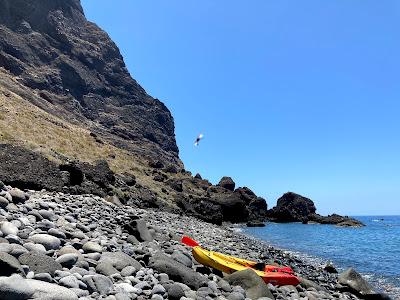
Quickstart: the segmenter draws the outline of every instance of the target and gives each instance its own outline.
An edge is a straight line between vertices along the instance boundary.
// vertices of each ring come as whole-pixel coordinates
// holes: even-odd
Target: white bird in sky
[[[195,141],[194,145],[197,146],[198,146],[200,141],[204,136],[203,134],[199,134]]]

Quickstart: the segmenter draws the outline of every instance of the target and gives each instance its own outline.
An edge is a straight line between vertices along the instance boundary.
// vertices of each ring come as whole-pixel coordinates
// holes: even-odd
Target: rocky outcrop
[[[257,196],[253,191],[246,187],[242,187],[235,190],[235,194],[237,194],[246,204],[246,208],[248,211],[248,219],[254,221],[262,222],[266,221],[268,208],[266,200],[262,198]]]
[[[360,227],[365,226],[363,223],[353,218],[340,216],[341,215],[334,214],[327,216],[322,216],[316,213],[316,208],[312,200],[297,194],[290,192],[285,194],[280,198],[278,199],[277,204],[273,209],[269,210],[267,214],[270,221],[277,222],[301,222],[305,224],[312,222],[322,224],[329,224],[336,225],[339,227]]]
[[[245,187],[237,189],[233,191],[222,187],[218,185],[216,186],[212,185],[207,181],[201,179],[193,178],[190,182],[190,191],[184,189],[177,201],[180,208],[186,213],[197,217],[201,219],[212,223],[219,224],[223,222],[244,223],[249,221],[253,222],[262,222],[266,220],[267,210],[267,205],[264,199],[256,196],[251,190]],[[187,186],[187,181],[185,185]]]
[[[235,189],[235,183],[232,179],[231,177],[226,177],[226,176],[222,178],[218,184],[218,186],[222,187],[231,191],[234,191]]]
[[[307,217],[307,222],[314,222],[322,224],[329,224],[336,225],[340,227],[361,227],[365,226],[363,223],[353,218],[348,217],[346,216],[342,216],[335,214],[330,215],[326,216],[322,216],[318,214],[312,214]]]
[[[277,204],[273,209],[269,211],[268,215],[271,220],[278,222],[302,222],[307,219],[309,215],[316,213],[316,208],[313,201],[296,193],[288,192],[278,199]]]
[[[68,178],[64,178],[62,173],[58,167],[57,164],[45,158],[39,154],[24,148],[7,144],[0,144],[0,180],[7,184],[21,188],[26,188],[39,190],[45,188],[52,190],[61,190],[63,186],[67,183]]]
[[[208,189],[207,193],[210,201],[220,206],[224,221],[228,221],[234,223],[247,221],[249,217],[249,211],[248,213],[246,202],[242,199],[241,199],[239,195],[224,188],[216,186],[212,186]]]
[[[24,189],[33,189],[38,190],[42,189],[53,190],[62,190],[77,194],[82,193],[95,194],[105,196],[107,192],[115,182],[115,176],[105,161],[99,161],[93,165],[82,162],[71,162],[67,164],[58,164],[33,151],[21,147],[8,144],[0,144],[0,180],[7,184],[15,186]]]

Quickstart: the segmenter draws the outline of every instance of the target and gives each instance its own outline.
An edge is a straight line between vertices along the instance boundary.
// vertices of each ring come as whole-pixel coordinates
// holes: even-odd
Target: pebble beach
[[[182,235],[188,235],[197,241],[205,248],[244,258],[289,266],[302,278],[300,285],[276,287],[270,284],[266,285],[270,293],[257,295],[257,299],[359,299],[354,294],[341,291],[337,283],[337,274],[327,272],[321,268],[306,263],[288,252],[273,248],[263,242],[242,234],[234,227],[228,224],[220,226],[207,223],[186,215],[179,215],[156,210],[146,210],[125,206],[116,206],[97,196],[87,195],[69,195],[61,193],[22,191],[4,186],[0,196],[0,299],[90,300],[95,299],[120,300],[131,299],[178,299],[182,300],[193,299],[243,300],[255,298],[254,294],[239,285],[231,284],[224,274],[198,264],[192,257],[191,249],[180,242]]]

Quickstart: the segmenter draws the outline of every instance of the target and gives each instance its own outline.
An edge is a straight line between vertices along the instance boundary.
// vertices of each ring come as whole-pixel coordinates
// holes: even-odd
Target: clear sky
[[[336,212],[349,215],[376,214],[400,214],[400,0],[334,0],[330,1],[310,0],[252,0],[248,1],[228,0],[115,0],[111,1],[81,0],[87,17],[107,31],[120,48],[131,74],[152,96],[160,99],[169,107],[175,119],[176,135],[182,159],[187,169],[217,183],[222,176],[229,175],[241,186],[247,186],[266,199],[271,208],[285,191],[294,191],[315,200],[318,211],[323,214]],[[197,149],[192,144],[200,131],[206,136]]]

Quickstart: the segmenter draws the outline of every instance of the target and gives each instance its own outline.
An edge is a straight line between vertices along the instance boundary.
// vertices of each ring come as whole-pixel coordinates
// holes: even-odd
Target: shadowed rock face
[[[7,183],[21,188],[38,190],[45,189],[69,192],[77,194],[82,193],[90,193],[105,196],[107,191],[115,182],[115,178],[106,161],[99,161],[94,165],[82,162],[73,162],[63,165],[58,165],[39,154],[24,148],[7,144],[0,144],[0,179]]]
[[[6,69],[22,84],[41,97],[22,97],[48,112],[90,129],[99,134],[103,138],[117,146],[150,158],[154,157],[158,159],[181,166],[174,134],[174,124],[172,116],[164,104],[148,95],[142,87],[130,76],[118,48],[105,32],[92,23],[86,20],[79,0],[0,0],[0,67]],[[13,92],[22,94],[15,86]]]

